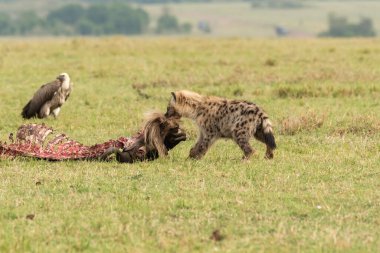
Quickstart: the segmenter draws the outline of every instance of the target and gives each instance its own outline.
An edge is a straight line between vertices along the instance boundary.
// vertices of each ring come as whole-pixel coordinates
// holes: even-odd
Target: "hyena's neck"
[[[178,107],[178,112],[184,117],[192,119],[195,119],[197,114],[196,112],[198,107],[198,105],[194,103],[195,104],[188,104],[184,105],[179,108]]]

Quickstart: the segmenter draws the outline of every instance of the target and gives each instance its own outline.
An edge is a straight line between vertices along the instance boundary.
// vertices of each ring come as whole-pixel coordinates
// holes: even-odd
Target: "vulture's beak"
[[[56,78],[60,81],[63,82],[65,80],[65,76],[64,75],[60,75]]]

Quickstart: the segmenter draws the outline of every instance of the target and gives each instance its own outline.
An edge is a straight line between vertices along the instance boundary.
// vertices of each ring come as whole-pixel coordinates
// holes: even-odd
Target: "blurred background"
[[[334,1],[320,0],[240,0],[233,1],[219,0],[127,0],[121,1],[103,0],[0,0],[0,36],[79,36],[101,36],[114,34],[141,36],[192,36],[239,37],[374,37],[380,33],[380,0],[338,0]]]

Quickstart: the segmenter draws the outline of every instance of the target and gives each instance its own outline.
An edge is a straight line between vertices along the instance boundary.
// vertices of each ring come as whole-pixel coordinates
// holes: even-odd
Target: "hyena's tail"
[[[262,120],[262,132],[264,139],[265,144],[270,148],[273,150],[274,148],[275,150],[277,146],[276,145],[275,138],[273,132],[272,125],[269,119],[267,118],[266,118]]]
[[[276,147],[275,137],[274,136],[271,122],[270,121],[267,117],[263,117],[265,118],[262,118],[261,124],[258,125],[255,134],[254,132],[254,137],[258,140],[266,144],[267,148],[266,151],[265,158],[270,159],[272,159],[274,156],[273,152]]]

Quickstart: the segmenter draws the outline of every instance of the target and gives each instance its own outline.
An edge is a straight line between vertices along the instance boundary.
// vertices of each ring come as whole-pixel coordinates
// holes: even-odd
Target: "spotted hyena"
[[[267,114],[259,107],[253,103],[245,101],[233,100],[217,97],[203,96],[194,92],[184,90],[182,91],[172,92],[172,97],[169,103],[166,115],[169,116],[177,115],[193,119],[197,124],[199,128],[199,134],[197,143],[191,148],[189,156],[192,158],[199,159],[203,157],[211,145],[219,138],[231,138],[237,143],[244,153],[243,159],[249,159],[254,152],[248,140],[253,136],[258,140],[266,144],[266,153],[265,157],[269,159],[273,159],[273,151],[276,147],[276,145],[271,123],[268,118]]]

